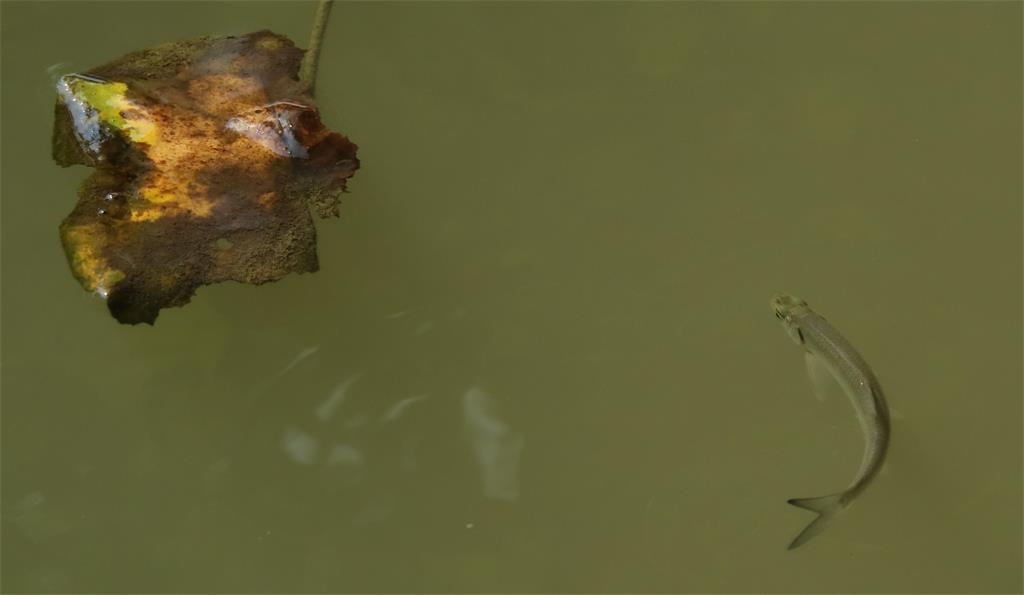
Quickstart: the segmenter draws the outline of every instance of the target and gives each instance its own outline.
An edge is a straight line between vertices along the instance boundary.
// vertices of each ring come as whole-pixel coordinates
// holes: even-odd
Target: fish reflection
[[[335,444],[332,448],[326,460],[326,465],[331,466],[358,467],[363,465],[364,461],[364,457],[361,451],[352,446],[345,444]]]
[[[309,423],[291,424],[285,427],[280,440],[280,447],[291,461],[302,466],[320,466],[338,468],[345,471],[347,481],[358,482],[361,478],[360,473],[366,464],[367,454],[371,455],[376,445],[383,445],[395,438],[396,429],[385,431],[387,427],[409,415],[409,410],[428,397],[424,394],[400,399],[380,412],[372,412],[351,402],[351,391],[362,377],[363,373],[355,373],[337,382],[324,399],[313,406]],[[414,461],[414,453],[406,452],[405,461]],[[414,441],[404,440],[410,448]]]
[[[311,465],[315,462],[317,453],[319,447],[317,439],[309,433],[296,427],[290,426],[285,429],[281,442],[282,447],[286,453],[293,461],[302,465]]]
[[[314,411],[316,417],[325,422],[331,419],[334,415],[336,410],[344,403],[347,394],[351,386],[360,378],[361,374],[357,374],[341,382],[335,387],[327,398]]]
[[[509,400],[485,383],[474,386],[477,375],[475,352],[469,348],[453,370],[439,355],[438,344],[478,345],[467,326],[464,313],[413,304],[397,304],[365,319],[369,329],[353,334],[301,337],[282,348],[277,360],[265,365],[253,401],[260,409],[251,415],[267,431],[252,435],[251,444],[257,450],[240,455],[259,464],[238,466],[235,473],[262,473],[265,458],[284,479],[279,490],[290,494],[301,489],[323,494],[337,505],[326,522],[342,524],[346,527],[408,522],[423,512],[423,499],[443,490],[448,501],[462,499],[464,503],[432,512],[452,517],[435,520],[461,528],[480,519],[470,518],[483,499],[495,506],[520,499],[519,468],[524,440]],[[449,477],[449,481],[437,483],[438,476]],[[318,513],[309,509],[309,522]]]
[[[281,376],[290,372],[312,355],[316,354],[320,347],[319,345],[313,345],[303,349],[283,368],[278,372],[277,376]]]
[[[475,386],[466,391],[463,397],[463,422],[467,440],[475,453],[480,472],[485,495],[491,498],[509,501],[517,500],[519,494],[518,473],[519,463],[524,444],[524,438],[522,434],[513,430],[501,412],[501,401],[482,388]]]
[[[391,422],[396,420],[402,416],[412,405],[422,400],[427,398],[427,395],[422,394],[400,400],[392,406],[382,415],[381,420],[383,422]]]

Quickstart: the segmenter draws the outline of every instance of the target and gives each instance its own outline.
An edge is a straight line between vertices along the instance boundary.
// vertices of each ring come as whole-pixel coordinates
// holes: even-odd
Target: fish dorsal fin
[[[807,372],[811,382],[813,392],[818,401],[823,401],[829,398],[834,398],[845,394],[841,386],[834,376],[824,363],[822,359],[808,351],[804,351],[804,355]]]

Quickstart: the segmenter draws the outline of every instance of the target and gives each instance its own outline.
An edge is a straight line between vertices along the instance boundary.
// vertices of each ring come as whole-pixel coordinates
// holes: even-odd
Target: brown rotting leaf
[[[83,74],[66,75],[59,81],[53,144],[55,160],[61,165],[84,164],[97,168],[80,188],[78,205],[61,225],[61,236],[73,273],[86,289],[106,297],[112,315],[123,323],[153,322],[161,308],[186,304],[199,286],[228,280],[256,284],[277,280],[290,273],[318,270],[315,229],[308,210],[311,205],[322,216],[335,216],[348,178],[358,169],[357,147],[344,136],[324,128],[313,100],[296,78],[303,52],[285,37],[264,31],[241,36],[206,37],[168,44],[130,54]]]

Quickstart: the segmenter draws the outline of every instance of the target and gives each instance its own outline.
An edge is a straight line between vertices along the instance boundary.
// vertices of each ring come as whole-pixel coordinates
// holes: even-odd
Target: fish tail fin
[[[829,524],[838,512],[846,507],[843,497],[844,493],[839,493],[821,497],[789,499],[788,503],[794,506],[815,512],[819,515],[806,526],[802,532],[795,538],[788,548],[790,550],[797,548],[822,532]]]

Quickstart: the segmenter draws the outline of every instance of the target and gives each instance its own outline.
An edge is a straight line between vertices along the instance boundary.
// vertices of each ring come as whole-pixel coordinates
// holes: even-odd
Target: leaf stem
[[[300,65],[299,76],[300,81],[306,89],[312,95],[315,82],[320,51],[329,13],[333,0],[318,0],[308,47]]]

